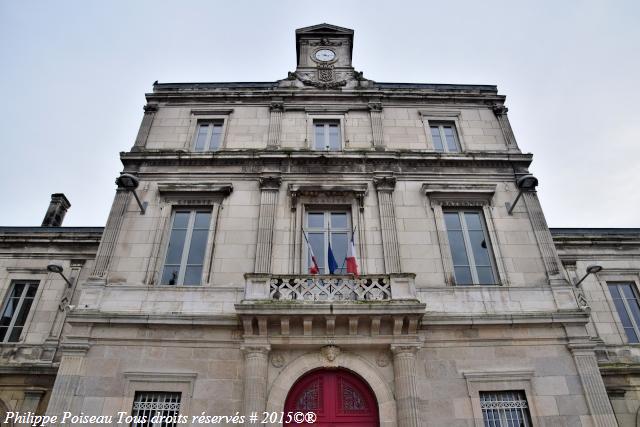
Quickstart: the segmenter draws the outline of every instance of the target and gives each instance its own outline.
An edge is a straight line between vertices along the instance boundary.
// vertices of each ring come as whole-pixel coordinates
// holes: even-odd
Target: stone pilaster
[[[281,181],[280,176],[266,176],[260,178],[261,198],[259,216],[259,221],[256,254],[254,269],[254,273],[271,273],[271,265],[272,243],[277,204],[277,199]]]
[[[400,261],[394,205],[393,200],[393,192],[395,187],[396,179],[390,176],[380,176],[373,179],[377,190],[381,227],[386,273],[401,273]]]
[[[564,283],[560,275],[560,264],[554,243],[537,196],[536,192],[524,192],[522,197],[526,206],[537,242],[540,249],[545,267],[550,279]]]
[[[372,128],[373,142],[374,149],[379,150],[384,150],[383,128],[382,119],[382,104],[377,102],[371,103],[369,105],[371,124]]]
[[[270,117],[268,139],[267,148],[274,148],[279,147],[280,143],[281,125],[283,112],[283,103],[280,101],[273,101],[270,106]]]
[[[520,151],[516,141],[515,136],[511,127],[509,120],[507,116],[508,108],[503,105],[494,105],[493,110],[496,116],[509,151],[514,151],[518,152]]]
[[[416,345],[392,345],[391,350],[393,354],[393,362],[395,385],[395,390],[397,409],[397,423],[398,427],[419,427],[418,416],[417,391],[416,378],[416,355],[419,347]]]
[[[242,348],[244,355],[244,360],[245,364],[244,371],[243,396],[243,412],[248,418],[254,411],[260,416],[266,407],[267,391],[268,356],[271,348],[267,345],[247,345]],[[251,425],[247,419],[246,426]]]
[[[98,250],[92,277],[103,278],[107,272],[108,266],[112,256],[128,203],[130,196],[130,192],[118,187],[114,200],[101,240]]]
[[[34,414],[38,413],[38,407],[45,393],[45,390],[26,390],[24,393],[24,398],[21,404],[19,409],[22,414],[26,414],[30,412]],[[14,427],[27,427],[33,425],[30,423],[16,423]]]
[[[81,408],[81,396],[77,396],[77,391],[80,381],[84,374],[84,365],[86,353],[89,349],[89,345],[79,345],[71,347],[63,348],[63,354],[47,409],[47,415],[56,415],[60,418],[63,412],[67,411],[75,413],[79,413],[77,410]],[[58,424],[51,424],[57,426]]]
[[[576,344],[570,344],[569,347],[573,356],[582,385],[587,403],[595,425],[599,427],[617,427],[618,425],[598,367],[597,360],[591,344],[584,345]]]
[[[158,108],[157,104],[148,104],[144,106],[144,115],[140,126],[139,131],[134,144],[131,151],[141,151],[146,144],[149,133]]]

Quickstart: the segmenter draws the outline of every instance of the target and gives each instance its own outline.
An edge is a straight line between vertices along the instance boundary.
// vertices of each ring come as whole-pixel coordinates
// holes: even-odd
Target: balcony
[[[370,275],[365,275],[358,277],[351,275],[274,275],[246,274],[245,300],[263,300],[306,303],[319,302],[366,302],[400,300],[416,300],[414,274]]]

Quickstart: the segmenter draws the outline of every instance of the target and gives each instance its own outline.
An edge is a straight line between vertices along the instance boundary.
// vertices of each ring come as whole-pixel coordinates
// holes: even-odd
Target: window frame
[[[308,149],[312,151],[320,152],[324,153],[339,152],[343,151],[348,148],[348,139],[345,125],[346,121],[346,112],[341,114],[329,114],[311,113],[307,112],[307,132],[305,140]],[[320,150],[316,148],[315,131],[315,126],[316,122],[322,122],[325,121],[334,121],[338,123],[339,133],[339,140],[340,148],[337,150]]]
[[[302,231],[309,238],[310,233],[323,233],[323,246],[328,254],[328,241],[331,237],[333,231],[331,227],[331,213],[345,213],[347,217],[347,227],[344,229],[335,229],[336,233],[347,233],[347,249],[344,255],[348,255],[348,246],[353,228],[353,224],[351,206],[323,206],[311,205],[305,207],[303,227]],[[323,213],[323,228],[312,228],[308,226],[309,213]],[[309,262],[310,260],[306,240],[303,249],[303,271],[308,272],[310,267]],[[324,265],[318,267],[324,272],[318,274],[329,274],[328,263],[328,258],[327,254],[323,254]],[[341,273],[337,271],[337,275],[346,275],[346,263],[342,266],[337,258],[338,270],[345,270]]]
[[[494,371],[462,371],[461,373],[466,381],[467,389],[473,413],[474,421],[476,427],[485,427],[483,413],[480,402],[480,392],[496,392],[512,390],[523,391],[528,404],[529,414],[532,427],[540,427],[539,416],[534,397],[532,383],[534,372],[525,368],[522,370],[518,369],[514,370]]]
[[[484,286],[482,285],[493,286],[499,284],[499,278],[494,257],[493,246],[488,230],[487,223],[484,213],[481,208],[470,208],[458,207],[456,208],[448,207],[443,208],[443,215],[450,213],[456,213],[460,221],[463,240],[465,247],[465,254],[471,274],[472,279],[472,283],[459,283],[455,275],[455,263],[454,266],[454,278],[456,286]],[[469,230],[464,213],[477,213],[479,216],[484,239],[489,257],[490,266],[495,283],[480,283],[478,276],[478,267],[475,262],[475,255],[472,248],[469,234]],[[445,220],[445,227],[450,254],[453,262],[453,253],[451,249],[451,243],[449,239],[449,230],[446,226]]]
[[[461,111],[457,110],[421,110],[418,112],[421,117],[426,136],[427,150],[445,154],[449,154],[464,153],[466,150],[466,145],[464,140],[463,131],[461,124]],[[439,126],[444,124],[451,124],[453,128],[456,140],[458,151],[448,151],[446,148],[446,141],[445,139],[444,151],[437,151],[431,133],[431,126]]]
[[[25,340],[26,334],[32,318],[34,310],[38,303],[40,290],[40,280],[21,280],[15,279],[10,282],[3,300],[2,309],[0,312],[0,316],[4,317],[4,314],[7,309],[11,295],[17,284],[23,284],[27,285],[23,290],[16,308],[12,316],[10,323],[7,327],[7,331],[0,344],[19,343]],[[9,341],[8,339],[12,334],[15,327],[15,323],[25,301],[28,290],[31,285],[35,286],[35,293],[32,299],[31,304],[26,314],[24,324],[18,327],[22,328],[20,334],[15,341]]]
[[[159,274],[159,286],[168,287],[200,287],[208,283],[205,279],[208,275],[205,269],[208,260],[212,250],[213,227],[214,215],[213,209],[208,207],[173,206],[168,223],[168,230],[166,234],[166,243],[163,251],[162,262]],[[210,215],[208,228],[207,239],[203,256],[202,271],[199,285],[184,285],[184,278],[186,271],[188,258],[191,247],[191,239],[193,234],[196,216],[198,212],[206,212]],[[173,230],[173,226],[176,214],[182,212],[189,212],[189,223],[188,221],[179,267],[179,273],[177,283],[174,285],[162,283],[162,279],[166,265],[166,260]]]
[[[178,410],[173,414],[165,414],[166,408],[161,415],[165,416],[171,416],[176,417],[181,414],[182,404],[182,392],[155,391],[137,390],[135,392],[130,414],[134,417],[148,416],[148,423],[155,417],[159,410],[147,409],[136,409],[135,407],[138,402],[138,399],[144,395],[166,395],[162,403],[175,403],[173,402],[167,402],[167,396],[172,395],[177,395]],[[154,422],[152,427],[162,427],[166,423],[158,423]],[[132,427],[142,426],[146,425],[133,422],[131,424]],[[149,403],[148,400],[144,401],[140,400],[139,404]],[[170,423],[174,425],[178,423]]]
[[[627,344],[636,345],[640,344],[640,324],[634,317],[632,311],[631,311],[626,298],[620,298],[625,309],[626,313],[630,320],[638,341],[631,341],[622,321],[620,315],[618,308],[615,303],[615,299],[611,291],[611,286],[629,285],[640,310],[640,293],[638,290],[637,283],[633,280],[606,280],[606,287],[609,294],[609,297],[613,307],[612,311],[615,313],[617,326],[622,330],[621,336],[625,339]],[[619,289],[618,290],[619,294],[622,294]]]
[[[223,150],[227,148],[228,134],[228,128],[234,109],[191,109],[190,114],[190,120],[188,133],[182,147],[185,150],[200,153],[215,152]],[[207,149],[203,151],[195,151],[195,146],[200,123],[219,121],[222,122],[221,140],[219,148],[214,151]]]
[[[500,402],[513,402],[524,401],[527,407],[514,409],[520,409],[520,413],[523,415],[523,419],[527,425],[526,427],[531,427],[532,423],[529,408],[529,402],[527,399],[525,390],[493,390],[489,391],[483,390],[479,391],[479,396],[481,409],[482,411],[484,427],[491,427],[491,424],[486,423],[485,416],[489,410],[482,407],[483,399],[483,395],[493,394],[498,397],[502,394],[511,393],[515,394],[520,393],[524,395],[523,399],[517,400],[500,400]],[[502,407],[496,408],[492,408],[492,410],[497,410],[500,417],[500,425],[508,426],[508,421],[514,421],[502,417],[506,414],[506,410],[515,408],[505,405]],[[489,401],[496,402],[491,400]],[[494,421],[493,425],[495,425]]]
[[[436,152],[451,153],[457,153],[461,152],[460,144],[457,130],[454,122],[446,121],[429,121],[429,131],[431,138],[431,142],[433,147]],[[446,135],[444,129],[445,126],[449,126],[452,128],[455,147],[456,145],[456,150],[450,150],[446,139]],[[433,128],[437,128],[439,133],[442,146],[443,150],[439,150],[435,147],[435,143],[433,139],[432,130]]]
[[[223,148],[225,132],[225,121],[222,117],[222,119],[199,119],[196,124],[196,128],[193,137],[192,150],[195,152],[214,152],[219,151]],[[204,149],[198,151],[196,146],[200,132],[201,126],[206,125],[212,129],[207,131],[207,136],[206,136]],[[220,129],[220,139],[219,143],[218,148],[214,149],[211,148],[211,145],[216,125],[219,125]]]

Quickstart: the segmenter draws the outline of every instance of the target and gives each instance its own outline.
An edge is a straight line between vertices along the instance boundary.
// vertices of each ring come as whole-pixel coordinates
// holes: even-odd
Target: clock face
[[[320,49],[322,50],[318,50],[315,54],[315,58],[319,61],[325,62],[333,60],[336,56],[335,52],[329,49]]]

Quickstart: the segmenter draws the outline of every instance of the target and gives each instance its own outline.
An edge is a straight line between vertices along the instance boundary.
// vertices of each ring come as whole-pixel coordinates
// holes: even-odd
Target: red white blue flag
[[[352,232],[352,237],[349,243],[346,261],[347,271],[348,274],[352,274],[359,277],[359,267],[356,254],[354,240],[354,236]]]

